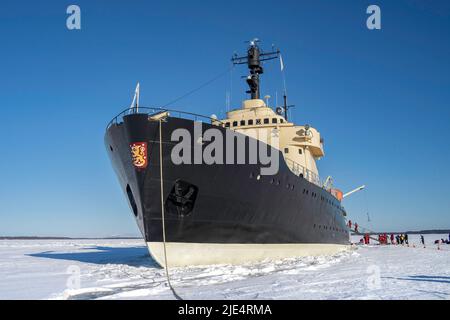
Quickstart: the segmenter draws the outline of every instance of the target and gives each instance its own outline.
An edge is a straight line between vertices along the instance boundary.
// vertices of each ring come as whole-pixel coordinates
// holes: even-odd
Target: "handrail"
[[[285,159],[286,163],[291,171],[298,176],[302,175],[302,177],[311,182],[322,188],[322,186],[319,175],[306,168],[302,165],[290,159],[285,157]]]
[[[124,110],[115,116],[108,124],[106,129],[108,129],[114,124],[118,124],[120,120],[122,120],[124,116],[134,114],[145,114],[152,115],[157,113],[166,112],[170,112],[176,114],[180,117],[183,115],[193,117],[196,122],[199,118],[202,119],[209,120],[212,122],[217,122],[223,124],[223,122],[217,119],[202,115],[194,113],[177,110],[164,108],[160,107],[139,107],[139,111],[137,113],[135,108],[128,108]],[[146,112],[141,112],[142,109]]]

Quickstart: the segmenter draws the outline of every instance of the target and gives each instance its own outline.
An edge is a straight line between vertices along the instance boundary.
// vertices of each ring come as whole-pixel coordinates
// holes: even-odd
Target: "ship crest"
[[[148,163],[147,150],[147,143],[145,142],[138,142],[134,143],[131,143],[130,146],[132,162],[135,167],[139,169],[141,169],[146,168]]]

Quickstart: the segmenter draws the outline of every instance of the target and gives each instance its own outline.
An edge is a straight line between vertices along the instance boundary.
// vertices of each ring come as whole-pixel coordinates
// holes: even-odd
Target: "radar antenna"
[[[263,73],[263,68],[261,64],[264,61],[272,60],[278,58],[281,51],[272,49],[274,51],[268,52],[264,52],[259,48],[258,44],[260,41],[256,38],[248,42],[249,46],[247,50],[247,55],[240,57],[235,53],[231,60],[234,65],[241,64],[247,64],[250,72],[246,79],[247,84],[249,85],[249,89],[247,93],[251,94],[251,99],[260,99],[260,82],[259,75]]]

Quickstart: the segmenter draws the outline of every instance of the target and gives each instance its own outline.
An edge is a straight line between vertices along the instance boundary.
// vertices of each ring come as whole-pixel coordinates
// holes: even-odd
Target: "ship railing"
[[[117,115],[108,123],[107,128],[108,130],[112,125],[116,124],[116,125],[123,122],[123,117],[134,114],[146,114],[150,116],[159,114],[163,112],[168,112],[170,117],[176,117],[198,121],[203,122],[207,121],[214,124],[224,126],[223,122],[215,118],[210,117],[194,113],[177,110],[169,109],[161,107],[139,107],[138,109],[134,108],[128,108],[124,110]],[[286,163],[291,171],[298,176],[301,176],[307,180],[317,185],[317,186],[322,187],[322,184],[319,175],[306,168],[302,165],[288,158],[285,158]]]
[[[304,178],[310,182],[313,183],[322,188],[323,186],[320,179],[319,175],[314,172],[313,172],[302,165],[288,158],[285,158],[286,163],[291,171],[298,176],[300,176]]]
[[[224,126],[224,123],[218,119],[207,116],[194,113],[177,110],[160,107],[139,107],[138,109],[134,108],[128,108],[124,110],[117,115],[108,123],[107,128],[108,129],[113,125],[123,122],[123,117],[128,115],[137,114],[146,114],[150,116],[159,114],[163,112],[168,112],[170,117],[175,117],[187,119],[192,120],[198,122],[207,122],[216,124]]]

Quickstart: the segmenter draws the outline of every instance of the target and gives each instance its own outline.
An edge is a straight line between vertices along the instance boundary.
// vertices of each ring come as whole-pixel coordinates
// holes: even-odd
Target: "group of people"
[[[435,244],[450,244],[450,235],[449,233],[448,239],[445,239],[435,240]]]
[[[360,232],[358,230],[358,225],[355,221],[354,225],[354,229],[355,233],[356,233]],[[351,231],[352,229],[352,225],[353,225],[351,220],[348,221],[348,226]]]
[[[393,242],[393,234],[391,234],[391,244],[401,244],[401,245],[405,244],[409,245],[408,236],[408,234],[403,234],[397,235],[396,234],[395,239],[397,241]]]
[[[378,240],[376,238],[372,237],[373,240],[377,240],[380,244],[388,245],[386,244],[397,245],[404,245],[406,244],[409,248],[409,241],[407,233],[403,234],[390,234],[390,236],[386,233],[378,234]],[[365,233],[362,239],[359,240],[360,244],[370,244],[370,240],[371,238],[369,233]],[[349,229],[354,231],[355,233],[359,233],[358,229],[358,225],[355,221],[354,225],[350,219],[347,225]],[[435,240],[434,244],[450,244],[450,233],[447,240],[442,239],[438,240]],[[421,244],[425,247],[425,240],[423,235],[420,235]]]
[[[392,244],[405,245],[403,244],[409,245],[408,234],[401,234],[397,235],[391,234],[389,237],[388,234],[384,233],[385,234],[379,234],[378,236],[378,240],[379,244]],[[360,239],[360,243],[369,244],[370,244],[370,238],[369,234],[365,234],[361,240]],[[422,235],[422,242],[424,245],[424,240]],[[390,243],[389,242],[390,239]]]
[[[389,237],[389,235],[385,233],[383,234],[379,234],[378,237],[378,243],[381,244],[398,244],[405,245],[403,244],[409,245],[408,234],[403,234],[397,235],[391,234]],[[369,244],[370,244],[370,236],[367,232],[360,241],[360,243]],[[375,240],[377,239],[373,238],[371,238]]]
[[[391,233],[389,237],[386,233],[383,234],[379,234],[378,236],[378,240],[379,244],[384,244],[401,245],[405,245],[405,244],[409,246],[409,244],[408,233],[395,235]],[[363,238],[359,240],[361,244],[370,244],[370,235],[368,234],[364,234]],[[434,244],[450,244],[450,233],[447,240],[441,239],[439,240],[435,240]],[[420,240],[422,245],[425,247],[425,240],[423,235],[420,235]]]
[[[409,245],[408,234],[401,234],[397,235],[391,234],[390,237],[385,233],[383,234],[379,234],[378,237],[378,242],[381,244],[389,244],[389,240],[390,240],[390,244],[392,244],[405,245],[403,244]]]

